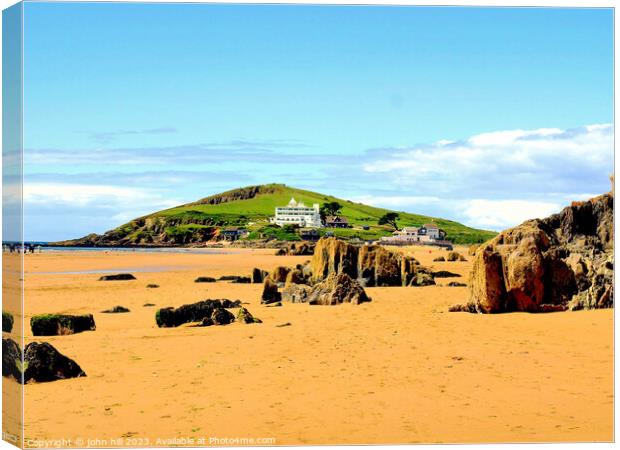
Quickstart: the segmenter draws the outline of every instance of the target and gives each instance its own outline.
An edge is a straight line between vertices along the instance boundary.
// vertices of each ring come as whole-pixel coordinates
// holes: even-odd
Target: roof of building
[[[346,217],[340,216],[327,216],[325,220],[325,221],[329,223],[331,222],[335,222],[348,223],[348,221]]]
[[[427,229],[439,229],[437,225],[433,223],[429,224],[425,224],[424,227]]]
[[[294,198],[295,197],[292,197],[287,206],[290,207],[294,207],[298,206],[298,204]]]

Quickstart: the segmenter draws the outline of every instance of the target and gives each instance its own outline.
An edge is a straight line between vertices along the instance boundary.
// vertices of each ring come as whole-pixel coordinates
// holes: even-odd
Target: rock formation
[[[270,273],[266,271],[258,268],[254,268],[252,274],[252,283],[263,283],[265,279],[269,274]]]
[[[256,323],[262,323],[262,321],[251,314],[250,311],[243,307],[241,307],[238,312],[236,319],[238,322],[247,324]]]
[[[358,247],[335,238],[321,238],[317,244],[310,266],[312,271],[312,282],[320,282],[333,273],[344,273],[357,280],[364,286],[370,287],[377,286],[409,286],[418,272],[429,273],[428,269],[421,266],[418,261],[411,257],[390,250],[378,245],[366,245]]]
[[[106,310],[103,310],[102,313],[127,313],[131,311],[128,308],[118,305],[116,306],[115,306]]]
[[[613,193],[608,193],[584,202],[576,202],[559,213],[544,219],[529,220],[514,228],[506,230],[490,241],[478,247],[475,253],[469,288],[469,302],[464,305],[455,305],[451,309],[471,312],[494,313],[513,311],[542,312],[613,307]]]
[[[5,311],[2,311],[2,331],[10,333],[11,332],[13,327],[14,321],[13,315]]]
[[[215,278],[207,276],[199,276],[193,281],[196,283],[215,283],[217,280]]]
[[[22,368],[22,355],[20,347],[16,342],[9,338],[3,337],[2,342],[2,376],[7,377],[11,377],[11,376],[21,383],[22,377],[21,366]]]
[[[30,322],[33,335],[38,336],[67,335],[87,331],[91,331],[96,329],[93,314],[81,315],[41,314],[32,317]]]

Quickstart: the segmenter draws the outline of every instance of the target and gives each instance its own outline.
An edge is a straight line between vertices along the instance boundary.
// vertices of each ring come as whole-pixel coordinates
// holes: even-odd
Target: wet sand
[[[41,338],[78,362],[88,377],[25,386],[25,444],[32,447],[51,439],[72,439],[71,444],[109,445],[226,444],[211,438],[245,439],[236,443],[271,444],[453,443],[571,441],[611,441],[613,437],[613,310],[564,313],[483,315],[446,312],[449,305],[465,300],[467,287],[368,288],[372,302],[364,305],[316,306],[284,303],[282,307],[260,306],[261,284],[193,283],[196,276],[249,275],[253,266],[265,269],[304,262],[308,257],[276,257],[271,250],[237,250],[230,255],[104,252],[66,252],[26,255],[26,325],[34,313],[94,313],[97,330],[73,335]],[[208,298],[241,299],[262,324],[200,327],[157,328],[154,318],[156,308],[190,303]],[[462,274],[462,278],[436,279],[440,285],[455,280],[466,282],[471,262],[432,262],[433,257],[447,252],[413,247],[412,253],[424,264]],[[43,274],[34,272],[98,271],[124,267],[148,267],[154,271],[135,273],[137,281],[99,282],[97,274]],[[103,314],[99,312],[119,304],[132,310],[125,314]],[[146,289],[148,283],[160,284],[159,289]],[[27,328],[26,343],[34,338]]]

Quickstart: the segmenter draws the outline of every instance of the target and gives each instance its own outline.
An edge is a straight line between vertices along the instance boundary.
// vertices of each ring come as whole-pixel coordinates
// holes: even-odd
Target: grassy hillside
[[[298,239],[297,235],[292,231],[269,224],[269,219],[277,206],[285,206],[293,197],[309,206],[315,203],[321,204],[336,201],[343,205],[342,213],[353,227],[348,229],[322,229],[321,233],[332,232],[337,236],[348,238],[374,239],[391,234],[393,230],[387,226],[379,226],[377,222],[389,210],[352,202],[327,195],[295,188],[280,184],[265,185],[242,188],[207,197],[198,201],[154,213],[134,220],[102,235],[104,241],[115,240],[119,244],[153,244],[164,242],[179,244],[192,244],[218,237],[220,227],[228,226],[244,226],[250,230],[250,239],[265,237],[271,237],[287,240]],[[495,233],[471,228],[450,220],[403,212],[399,212],[398,226],[419,226],[433,221],[448,234],[446,238],[456,243],[478,243],[493,237]],[[369,226],[370,230],[363,230],[361,226]]]

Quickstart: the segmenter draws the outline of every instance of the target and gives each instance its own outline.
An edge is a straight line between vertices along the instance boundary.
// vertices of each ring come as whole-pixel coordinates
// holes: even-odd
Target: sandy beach
[[[294,265],[310,258],[302,256],[275,256],[273,250],[234,249],[217,254],[122,252],[62,252],[25,255],[26,325],[32,315],[42,313],[94,313],[97,331],[41,338],[80,364],[88,377],[25,385],[25,446],[38,447],[44,440],[71,439],[71,445],[91,446],[222,445],[239,442],[256,445],[332,444],[526,442],[557,441],[609,441],[613,440],[613,309],[543,314],[518,313],[487,315],[448,312],[448,306],[465,300],[467,287],[441,287],[453,279],[467,283],[471,262],[432,262],[433,258],[446,250],[413,247],[404,249],[425,265],[462,274],[463,278],[437,279],[439,286],[367,288],[373,302],[360,305],[318,306],[284,303],[282,307],[260,306],[261,284],[193,283],[196,276],[249,275],[253,267],[269,270],[278,265]],[[190,303],[209,298],[241,299],[262,324],[201,327],[157,328],[154,319],[156,308]],[[101,282],[96,271],[118,270],[134,272],[136,281]],[[119,304],[131,310],[124,314],[102,314],[103,310]],[[26,343],[35,339],[26,328]],[[150,282],[161,286],[156,289],[145,288]]]

